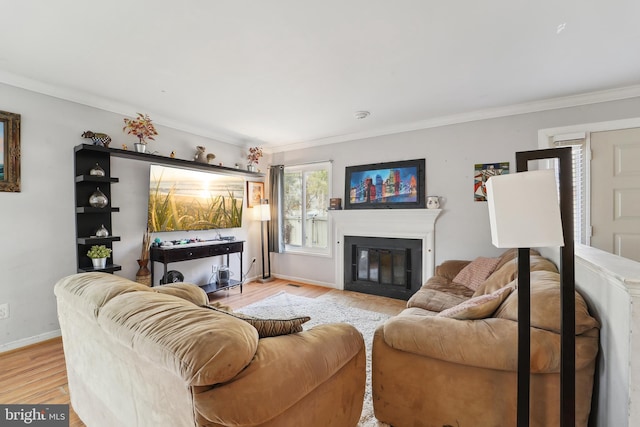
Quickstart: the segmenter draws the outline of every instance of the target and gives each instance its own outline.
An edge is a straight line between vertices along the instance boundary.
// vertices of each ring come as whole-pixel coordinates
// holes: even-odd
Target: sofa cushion
[[[511,260],[504,264],[490,275],[488,279],[478,287],[472,296],[476,296],[490,293],[512,282],[516,278],[518,269],[517,258],[512,258]],[[549,260],[541,256],[535,255],[530,256],[530,271],[543,271],[558,272],[556,266]]]
[[[517,258],[519,250],[517,248],[513,248],[507,250],[500,255],[498,265],[496,266],[496,270],[500,269],[504,265],[509,262]],[[540,253],[534,249],[529,249],[530,256],[540,256]]]
[[[462,284],[475,291],[493,272],[500,259],[496,258],[478,257],[466,266],[457,274],[453,280],[454,282]]]
[[[261,319],[241,313],[234,312],[209,305],[205,305],[204,307],[222,313],[244,321],[252,325],[258,332],[260,338],[272,337],[277,336],[300,332],[303,331],[302,324],[310,320],[310,316],[306,316],[284,319]]]
[[[205,291],[195,284],[183,283],[171,283],[151,288],[152,291],[165,294],[179,297],[200,306],[208,304],[209,300]]]
[[[111,274],[100,272],[92,272],[79,275],[75,274],[71,275],[59,280],[54,289],[55,295],[59,298],[67,298],[76,304],[87,309],[79,311],[82,315],[86,315],[92,318],[96,318],[101,308],[113,298],[123,294],[134,292],[151,292],[149,287],[141,284],[125,280],[118,276]]]
[[[557,272],[543,271],[532,271],[530,280],[531,288],[530,292],[531,304],[531,326],[557,333],[561,332],[560,276]],[[576,313],[575,320],[576,336],[599,327],[598,321],[589,314],[588,308],[582,296],[575,292],[575,309]],[[518,321],[518,293],[516,289],[504,302],[495,313],[494,317]]]
[[[457,319],[462,320],[475,320],[490,317],[514,289],[512,286],[506,286],[489,294],[481,295],[470,299],[454,307],[441,311],[437,316]]]
[[[468,299],[472,295],[473,291],[461,284],[455,283],[448,279],[438,276],[433,276],[407,301],[407,308],[415,307],[431,311],[438,312],[454,306]]]
[[[465,260],[446,260],[436,267],[435,272],[435,276],[440,276],[448,279],[453,280],[458,273],[472,261]]]
[[[255,329],[243,321],[197,306],[186,300],[170,295],[146,291],[122,294],[113,298],[101,308],[98,317],[98,325],[113,341],[140,355],[150,363],[165,369],[182,378],[189,385],[211,385],[225,382],[234,377],[252,361],[258,346],[258,334]],[[114,349],[116,355],[118,350]]]

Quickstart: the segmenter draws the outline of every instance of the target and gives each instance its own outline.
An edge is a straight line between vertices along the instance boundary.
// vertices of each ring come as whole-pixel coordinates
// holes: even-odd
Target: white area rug
[[[373,336],[376,327],[390,317],[389,315],[340,305],[321,296],[317,298],[307,298],[281,292],[275,295],[245,307],[241,308],[235,311],[258,317],[273,317],[284,318],[300,316],[310,316],[311,320],[303,325],[305,331],[316,325],[330,323],[348,323],[356,327],[363,335],[366,347],[367,369],[367,378],[362,415],[358,426],[363,427],[383,427],[388,425],[380,422],[374,417],[371,390],[371,352]]]

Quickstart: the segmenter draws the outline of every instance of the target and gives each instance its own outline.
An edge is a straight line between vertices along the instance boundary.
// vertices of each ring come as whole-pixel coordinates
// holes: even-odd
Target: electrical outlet
[[[5,304],[0,304],[0,319],[4,319],[9,318],[9,304],[7,303],[3,303]]]

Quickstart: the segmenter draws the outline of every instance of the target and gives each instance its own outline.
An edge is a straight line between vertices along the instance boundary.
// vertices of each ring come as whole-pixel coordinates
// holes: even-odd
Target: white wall
[[[76,272],[73,147],[89,140],[81,138],[82,132],[88,130],[108,133],[113,139],[112,146],[119,148],[124,142],[131,146],[136,139],[122,132],[124,116],[0,84],[0,110],[21,114],[22,189],[20,193],[0,193],[0,303],[10,303],[10,317],[0,321],[0,352],[58,335],[58,326],[53,286],[58,279]],[[134,280],[146,219],[148,184],[148,163],[124,159],[112,159],[112,173],[121,180],[112,187],[112,204],[122,209],[113,215],[114,234],[121,236],[123,241],[114,243],[114,261],[124,267],[117,274]],[[246,162],[242,148],[157,125],[160,136],[147,147],[166,156],[174,149],[178,158],[192,159],[196,145],[202,145],[217,156],[216,161],[229,165]],[[259,258],[259,227],[244,207],[243,228],[223,232],[246,240],[244,261],[247,267],[252,256]],[[208,279],[212,260],[200,260],[169,265],[185,274],[185,279],[201,284]],[[169,238],[195,237],[195,234],[171,233]],[[203,238],[216,233],[211,232],[197,234]],[[257,266],[248,277],[258,275]]]
[[[489,224],[486,203],[473,201],[473,183],[474,163],[510,162],[511,171],[515,173],[515,151],[537,149],[538,130],[551,127],[635,117],[640,116],[640,97],[628,100],[595,104],[479,121],[403,133],[273,154],[273,163],[288,165],[321,160],[333,160],[333,185],[331,197],[344,198],[344,171],[346,166],[426,157],[426,193],[443,197],[442,212],[436,223],[436,265],[447,259],[472,259],[480,255],[488,256],[497,255],[500,251],[491,246]],[[343,256],[334,252],[331,258],[313,257],[296,254],[273,254],[272,268],[277,276],[331,286],[335,283],[334,256]],[[368,120],[376,120],[373,114]]]

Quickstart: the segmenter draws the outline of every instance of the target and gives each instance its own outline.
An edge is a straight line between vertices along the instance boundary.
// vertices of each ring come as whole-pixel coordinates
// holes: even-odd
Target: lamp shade
[[[269,221],[271,220],[270,211],[270,206],[268,203],[264,203],[256,206],[255,207],[255,219],[261,221]]]
[[[492,242],[495,247],[502,248],[560,247],[564,245],[563,233],[555,174],[554,170],[538,170],[490,177],[486,184]]]

